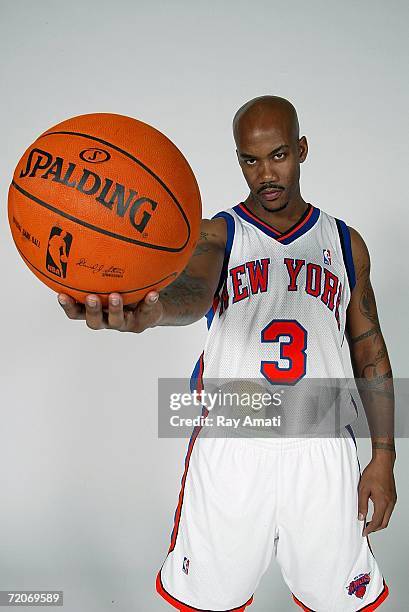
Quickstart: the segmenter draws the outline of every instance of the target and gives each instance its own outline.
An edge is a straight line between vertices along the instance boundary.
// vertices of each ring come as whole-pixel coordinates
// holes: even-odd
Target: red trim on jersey
[[[161,580],[160,571],[157,576],[156,583],[156,589],[159,595],[160,595],[171,605],[181,612],[213,612],[207,609],[194,608],[178,600],[170,595],[164,588]],[[227,610],[223,611],[213,611],[216,612],[245,612],[245,608],[250,605],[253,601],[253,596],[242,606]]]
[[[220,295],[216,295],[213,300],[212,305],[213,315],[216,312],[220,297],[218,296]]]
[[[294,602],[306,612],[314,612],[313,610],[307,607],[299,600],[298,600],[294,594],[292,594],[292,595]]]
[[[375,601],[362,608],[360,608],[358,612],[364,612],[362,611],[371,612],[380,606],[385,600],[388,596],[389,594],[389,590],[384,580],[383,581],[383,589],[380,594]]]
[[[249,216],[254,220],[261,225],[265,226],[264,227],[272,232],[277,234],[277,236],[281,236],[282,232],[279,231],[270,225],[269,225],[263,221],[252,212],[244,203],[240,203],[238,206]]]
[[[195,389],[199,392],[203,390],[203,380],[202,380],[204,365],[204,353],[203,351],[200,357],[199,369],[197,381],[197,389]]]
[[[277,240],[280,242],[281,241],[290,237],[291,236],[302,227],[305,225],[310,218],[313,212],[314,208],[312,205],[308,213],[304,219],[290,231],[281,235]]]
[[[371,603],[360,609],[356,612],[372,612],[382,604],[389,595],[389,590],[384,580],[383,581],[383,588],[381,592],[374,602]],[[303,604],[300,600],[299,601],[293,593],[292,596],[296,604],[302,608],[306,612],[315,612],[310,608],[309,608]]]
[[[314,208],[311,204],[309,210],[305,217],[300,219],[300,221],[286,232],[281,232],[275,228],[268,224],[263,221],[252,212],[244,203],[240,203],[239,206],[246,214],[258,223],[263,226],[270,231],[277,234],[277,240],[282,241],[286,239],[302,228],[308,221],[313,213]]]
[[[185,485],[191,456],[194,444],[203,426],[196,426],[193,432],[189,444],[187,454],[185,460],[185,468],[181,484],[181,488],[179,496],[178,504],[175,515],[173,531],[172,532],[171,543],[169,548],[168,555],[175,548],[179,527],[181,512],[183,504]],[[203,388],[203,380],[202,380],[204,364],[204,357],[202,352],[199,363],[199,373],[198,371],[196,390],[200,392]],[[205,409],[203,416],[207,416],[209,410]]]

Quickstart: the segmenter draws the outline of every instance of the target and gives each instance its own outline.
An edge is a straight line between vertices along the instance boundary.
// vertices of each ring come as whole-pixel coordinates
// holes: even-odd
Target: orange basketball
[[[98,294],[105,306],[110,292],[120,292],[125,304],[137,302],[150,290],[159,290],[172,282],[186,266],[198,238],[201,216],[201,200],[198,186],[191,168],[179,149],[162,133],[148,124],[132,118],[115,114],[97,113],[73,117],[47,130],[29,147],[17,165],[9,191],[9,222],[14,241],[23,260],[40,280],[55,291],[68,294],[82,303],[88,293]]]

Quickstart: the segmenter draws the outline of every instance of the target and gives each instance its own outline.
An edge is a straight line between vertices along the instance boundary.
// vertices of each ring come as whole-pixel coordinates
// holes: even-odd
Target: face
[[[237,155],[243,174],[250,189],[252,198],[257,202],[267,211],[276,211],[284,209],[292,198],[299,196],[300,163],[304,161],[308,152],[308,145],[305,137],[297,140],[292,133],[291,126],[287,126],[283,120],[279,121],[271,117],[267,120],[242,121],[237,138]]]

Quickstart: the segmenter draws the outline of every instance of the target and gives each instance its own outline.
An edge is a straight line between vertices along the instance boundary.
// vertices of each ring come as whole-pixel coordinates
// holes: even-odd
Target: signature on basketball
[[[121,278],[123,277],[125,271],[123,268],[112,266],[107,266],[104,264],[96,263],[92,263],[88,262],[86,258],[80,258],[76,263],[77,266],[89,269],[93,274],[100,274],[103,276],[109,276]]]

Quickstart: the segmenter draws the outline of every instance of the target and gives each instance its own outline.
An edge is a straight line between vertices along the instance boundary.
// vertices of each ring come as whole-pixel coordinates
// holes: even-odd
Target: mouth
[[[281,195],[283,190],[265,189],[260,192],[260,194],[265,200],[270,201],[278,199]]]

